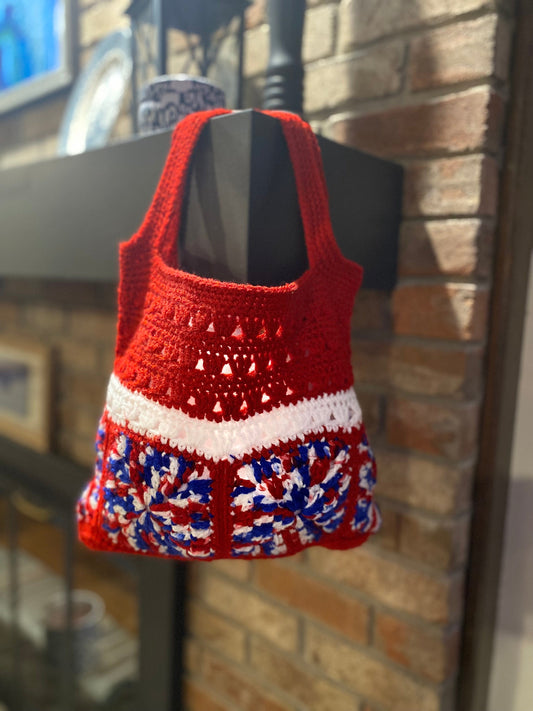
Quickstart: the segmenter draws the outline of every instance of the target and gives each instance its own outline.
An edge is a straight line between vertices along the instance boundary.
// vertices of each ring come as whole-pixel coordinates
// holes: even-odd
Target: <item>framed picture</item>
[[[74,70],[73,60],[74,54],[74,45],[73,0],[0,0],[0,113],[8,111],[66,86],[72,82]]]
[[[7,437],[35,450],[43,452],[49,450],[50,438],[51,361],[49,349],[38,343],[3,337],[0,337],[0,435]]]

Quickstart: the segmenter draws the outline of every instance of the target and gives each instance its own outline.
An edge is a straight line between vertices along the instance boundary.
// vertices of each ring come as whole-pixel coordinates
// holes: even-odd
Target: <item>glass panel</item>
[[[10,627],[13,616],[13,607],[10,600],[9,527],[12,523],[5,499],[0,500],[0,514],[5,524],[0,536],[0,705],[11,701],[10,709],[49,711],[94,711],[98,710],[133,711],[138,693],[138,644],[137,577],[131,559],[97,554],[74,542],[75,530],[71,530],[72,555],[68,556],[68,532],[55,512],[35,500],[17,494],[11,497],[16,520],[18,584],[17,595],[18,645],[14,645]],[[65,644],[68,639],[67,627],[66,582],[69,571],[73,577],[72,608],[73,627],[70,665],[65,661]],[[67,704],[70,686],[74,700]]]
[[[220,28],[206,40],[201,41],[200,36],[193,34],[188,34],[178,29],[172,28],[168,31],[167,38],[168,56],[167,63],[169,74],[185,74],[197,77],[206,76],[225,92],[227,108],[237,108],[239,85],[239,41],[238,36],[239,18],[234,18],[228,25]]]

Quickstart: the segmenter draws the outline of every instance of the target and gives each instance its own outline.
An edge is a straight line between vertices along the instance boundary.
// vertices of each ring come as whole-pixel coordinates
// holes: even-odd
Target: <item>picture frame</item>
[[[74,20],[75,0],[0,0],[0,115],[66,87],[73,82],[75,70],[75,24]]]
[[[51,401],[51,354],[50,349],[38,342],[4,336],[0,336],[0,436],[4,436],[39,452],[49,451],[51,430],[50,423]]]

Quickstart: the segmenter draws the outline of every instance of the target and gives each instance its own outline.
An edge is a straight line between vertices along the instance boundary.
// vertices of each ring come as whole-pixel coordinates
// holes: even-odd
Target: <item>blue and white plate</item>
[[[107,144],[121,109],[123,101],[129,87],[132,71],[131,31],[128,27],[111,34],[97,45],[89,62],[77,79],[66,107],[58,137],[58,155],[72,155],[82,153],[89,149],[101,147]]]

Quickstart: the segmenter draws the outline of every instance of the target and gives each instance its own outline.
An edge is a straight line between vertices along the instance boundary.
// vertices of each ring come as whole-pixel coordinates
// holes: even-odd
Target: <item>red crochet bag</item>
[[[290,555],[315,544],[338,550],[358,546],[379,527],[380,515],[373,501],[376,470],[353,385],[350,357],[350,322],[354,298],[362,280],[362,267],[342,256],[333,236],[319,148],[310,127],[294,114],[265,111],[281,122],[294,169],[310,267],[295,282],[273,287],[222,282],[179,270],[176,246],[189,167],[193,150],[208,119],[226,111],[216,110],[189,115],[176,127],[169,155],[154,200],[138,233],[120,247],[119,316],[115,363],[98,432],[96,469],[78,504],[79,537],[93,549],[193,559],[280,557]]]

